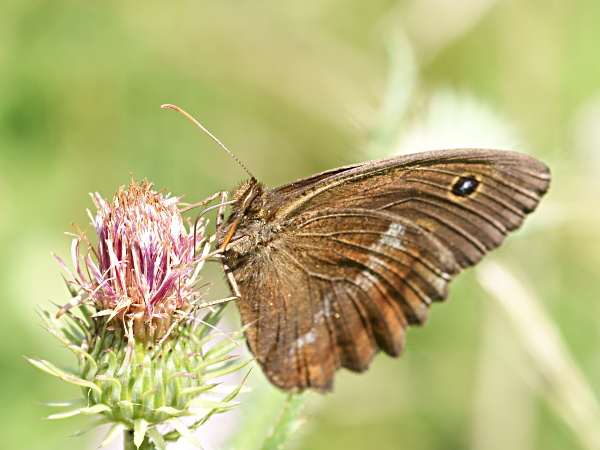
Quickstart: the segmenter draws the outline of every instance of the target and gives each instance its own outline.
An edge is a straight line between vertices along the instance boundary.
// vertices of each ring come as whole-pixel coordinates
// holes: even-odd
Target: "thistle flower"
[[[68,285],[74,298],[54,316],[42,308],[41,315],[48,330],[78,356],[78,369],[65,370],[41,359],[29,360],[42,370],[83,388],[83,397],[75,401],[51,404],[55,406],[76,406],[72,411],[48,417],[54,419],[80,414],[102,416],[98,421],[78,435],[102,423],[113,423],[103,446],[125,430],[126,448],[164,448],[165,440],[175,440],[182,436],[199,445],[190,432],[201,425],[213,414],[226,411],[234,405],[232,401],[242,386],[227,389],[215,400],[217,385],[209,383],[211,379],[242,368],[247,362],[236,363],[229,353],[238,345],[235,340],[243,334],[243,329],[229,335],[212,331],[220,316],[223,307],[212,308],[200,322],[192,313],[202,307],[199,274],[210,245],[204,235],[205,225],[191,226],[180,215],[180,199],[151,190],[153,184],[132,182],[128,189],[121,187],[111,203],[96,194],[92,196],[97,209],[96,215],[89,214],[98,238],[98,245],[93,245],[85,232],[77,228],[72,247],[73,271],[59,258],[56,258],[69,275]],[[192,425],[185,426],[178,416],[201,415]],[[169,425],[166,434],[156,427],[162,424]],[[213,341],[210,350],[205,348],[208,341]]]
[[[90,301],[98,311],[94,316],[108,316],[107,320],[124,329],[138,341],[155,342],[164,337],[172,323],[175,311],[187,311],[198,296],[196,285],[203,262],[202,255],[198,256],[197,251],[202,249],[207,252],[208,246],[202,236],[205,227],[200,227],[193,232],[187,230],[178,208],[179,198],[173,198],[151,191],[152,185],[144,182],[139,186],[134,180],[126,191],[122,186],[111,204],[96,194],[92,196],[98,213],[90,217],[98,237],[97,248],[90,244],[83,232],[73,242],[73,255],[74,273],[59,259],[62,265],[70,274],[72,281],[83,293],[75,298],[75,302]],[[59,316],[73,306],[72,302],[61,309]],[[88,246],[84,251],[81,247],[82,243]]]

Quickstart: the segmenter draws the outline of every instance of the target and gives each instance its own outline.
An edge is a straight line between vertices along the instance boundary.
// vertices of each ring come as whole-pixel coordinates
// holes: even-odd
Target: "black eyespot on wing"
[[[458,179],[454,184],[452,188],[452,193],[457,196],[462,197],[466,197],[474,193],[479,185],[479,181],[473,176],[463,176]]]

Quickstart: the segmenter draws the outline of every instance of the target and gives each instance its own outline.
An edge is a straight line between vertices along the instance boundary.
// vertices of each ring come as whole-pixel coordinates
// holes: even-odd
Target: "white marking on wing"
[[[393,222],[385,233],[381,235],[378,241],[372,244],[369,248],[373,253],[370,253],[365,264],[369,269],[365,269],[356,275],[354,281],[360,288],[366,292],[373,286],[379,282],[377,276],[373,274],[372,270],[376,271],[383,266],[386,266],[386,262],[381,259],[380,253],[387,254],[386,249],[394,249],[400,251],[405,250],[401,238],[406,232],[405,226],[399,223]],[[442,273],[429,281],[438,292],[443,292],[450,277],[447,273]],[[425,303],[430,304],[429,297]]]
[[[290,347],[288,353],[290,357],[297,351],[300,351],[304,345],[312,343],[316,341],[316,332],[314,328],[306,333],[299,336],[293,343]]]
[[[398,250],[404,250],[404,246],[402,245],[400,237],[405,234],[405,229],[404,225],[397,223],[393,222],[388,229],[380,238],[378,241],[370,246],[370,249],[377,252],[383,251],[385,247],[392,248]]]

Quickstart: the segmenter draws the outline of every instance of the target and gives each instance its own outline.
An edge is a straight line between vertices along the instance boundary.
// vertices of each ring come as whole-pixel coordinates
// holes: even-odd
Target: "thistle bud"
[[[229,335],[212,331],[221,314],[222,306],[210,309],[201,321],[194,314],[203,305],[199,274],[209,249],[203,223],[193,226],[180,215],[180,198],[153,191],[150,183],[133,181],[128,188],[121,187],[111,203],[97,195],[92,195],[97,211],[89,216],[97,235],[97,245],[92,244],[85,231],[77,229],[72,246],[73,271],[57,257],[67,274],[72,298],[55,317],[43,308],[41,314],[49,332],[62,341],[78,357],[78,369],[66,370],[40,359],[30,361],[42,370],[83,388],[83,397],[72,405],[74,410],[48,418],[68,417],[77,414],[102,415],[97,424],[109,422],[114,423],[103,444],[110,442],[121,430],[139,448],[164,448],[164,440],[175,440],[182,436],[198,445],[190,431],[204,423],[213,414],[229,409],[242,386],[232,387],[215,400],[213,378],[241,369],[248,362],[236,363],[230,354],[244,330]],[[184,425],[179,416],[198,416],[192,425]],[[156,425],[169,424],[170,430],[166,434],[158,432]],[[213,345],[207,351],[206,343]]]

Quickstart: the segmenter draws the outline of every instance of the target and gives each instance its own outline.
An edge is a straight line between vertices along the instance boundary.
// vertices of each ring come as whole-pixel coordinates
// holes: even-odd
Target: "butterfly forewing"
[[[378,349],[397,356],[403,348],[406,327],[425,322],[429,304],[446,297],[448,283],[460,270],[476,263],[490,250],[500,245],[507,233],[520,226],[525,215],[533,210],[548,187],[549,175],[547,168],[535,159],[511,152],[466,149],[431,152],[379,160],[332,170],[271,190],[256,189],[257,200],[246,202],[259,208],[234,208],[227,226],[234,227],[231,243],[224,255],[224,264],[233,274],[241,294],[237,302],[244,323],[254,323],[248,330],[248,344],[268,378],[278,387],[288,390],[317,389],[331,389],[335,371],[342,366],[355,371],[365,370]],[[222,236],[232,230],[225,225],[218,233]]]

